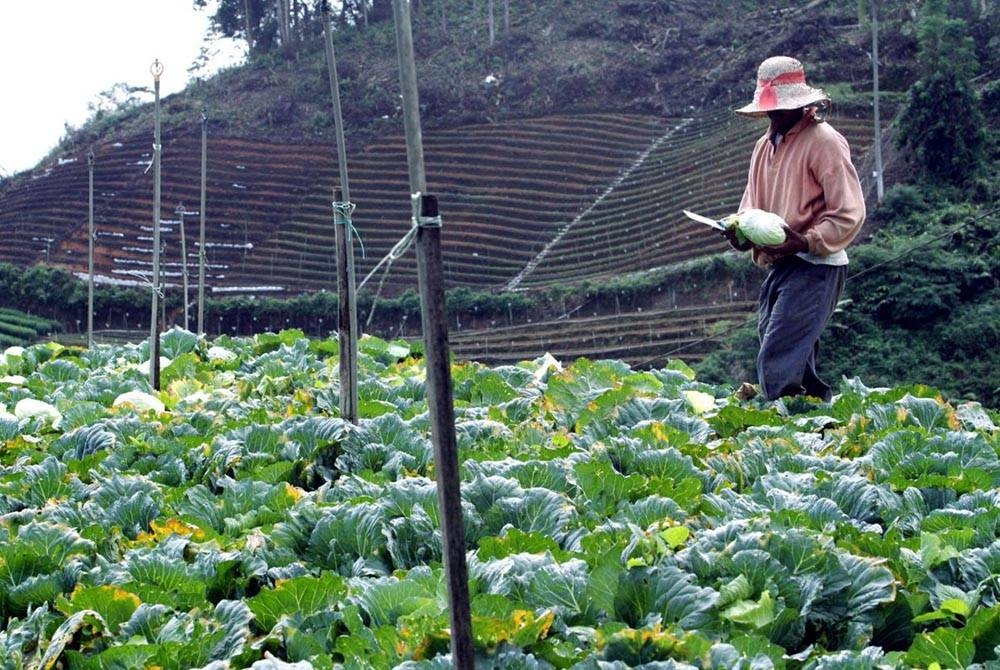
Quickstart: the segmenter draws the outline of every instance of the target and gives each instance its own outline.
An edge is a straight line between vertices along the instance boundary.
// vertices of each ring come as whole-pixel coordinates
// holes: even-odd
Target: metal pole
[[[877,10],[878,0],[870,0],[871,4],[872,38],[873,91],[874,109],[874,134],[875,168],[877,203],[881,204],[884,194],[880,116],[878,50],[878,17]]]
[[[93,348],[93,323],[94,301],[94,246],[95,240],[94,217],[94,151],[90,150],[87,157],[88,164],[88,284],[87,323],[87,349]]]
[[[333,43],[329,2],[324,0],[323,7],[326,56],[336,130],[340,184],[340,188],[334,190],[334,214],[338,278],[340,367],[340,408],[342,418],[353,423],[358,423],[357,340],[358,327],[355,288],[355,269],[353,248],[350,193],[347,166],[345,138],[335,54]]]
[[[189,307],[188,302],[189,292],[188,269],[186,244],[185,221],[186,210],[181,202],[176,209],[179,219],[181,250],[181,264],[182,280],[183,302],[183,328],[188,331],[189,325]]]
[[[200,217],[199,236],[199,267],[198,290],[197,329],[199,335],[204,335],[204,308],[205,274],[206,255],[205,248],[206,198],[207,156],[207,115],[203,112],[201,121],[202,127],[200,205],[199,213]]]
[[[436,469],[438,499],[442,529],[444,567],[450,604],[451,652],[451,667],[461,670],[472,670],[474,657],[464,533],[449,351],[440,242],[441,225],[436,198],[424,195],[426,188],[409,0],[393,0],[393,7],[403,107],[403,112],[414,219],[417,226],[416,245],[427,375],[427,391]]]
[[[158,391],[160,382],[159,353],[159,315],[158,302],[160,287],[160,241],[161,167],[160,108],[160,77],[163,71],[163,65],[156,59],[150,69],[154,79],[154,134],[153,153],[154,181],[153,224],[154,228],[153,241],[153,261],[151,281],[152,293],[151,301],[150,336],[149,350],[150,354],[150,381],[152,388]]]

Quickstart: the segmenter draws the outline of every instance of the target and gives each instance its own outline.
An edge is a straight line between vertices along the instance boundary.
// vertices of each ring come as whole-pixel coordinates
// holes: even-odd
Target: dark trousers
[[[783,396],[805,395],[814,396],[829,402],[832,396],[832,388],[820,379],[816,371],[816,360],[820,336],[831,316],[842,292],[846,275],[846,266],[815,265],[791,255],[776,262],[762,285],[759,298],[758,329],[761,344],[756,363],[759,383],[766,398],[773,400]]]

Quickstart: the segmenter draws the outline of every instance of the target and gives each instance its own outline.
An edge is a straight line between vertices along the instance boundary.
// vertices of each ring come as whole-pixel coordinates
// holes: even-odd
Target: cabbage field
[[[832,404],[743,400],[730,389],[701,383],[683,362],[641,372],[616,361],[557,362],[548,356],[515,366],[453,365],[455,407],[477,668],[524,669],[1000,668],[1000,415],[975,403],[949,403],[930,387],[868,388],[859,380],[844,380]],[[356,426],[339,419],[337,342],[290,331],[208,341],[180,329],[162,335],[162,392],[148,386],[148,344],[83,349],[50,343],[6,350],[0,364],[0,668],[161,669],[449,668],[448,619],[423,363],[408,344],[363,337],[359,353],[360,423]]]

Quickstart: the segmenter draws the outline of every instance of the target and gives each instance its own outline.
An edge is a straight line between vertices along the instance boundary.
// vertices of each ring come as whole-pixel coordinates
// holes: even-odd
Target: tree
[[[969,37],[966,21],[947,17],[943,0],[928,0],[917,28],[919,48],[918,63],[922,76],[911,89],[907,109],[899,124],[899,144],[911,148],[920,166],[927,176],[952,184],[960,184],[974,174],[982,164],[985,141],[984,118],[979,105],[978,95],[970,83],[978,68],[974,41]]]
[[[214,14],[210,17],[213,29],[223,36],[246,40],[250,56],[269,52],[280,46],[291,47],[305,35],[313,17],[319,13],[319,9],[312,11],[308,0],[219,0]],[[208,6],[208,0],[193,0],[195,8],[203,10]],[[344,2],[345,7],[350,3]]]

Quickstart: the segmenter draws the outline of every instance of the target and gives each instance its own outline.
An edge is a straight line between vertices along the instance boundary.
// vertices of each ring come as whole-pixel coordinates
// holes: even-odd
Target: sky
[[[0,178],[32,168],[65,136],[65,126],[80,127],[93,113],[87,104],[99,102],[100,94],[118,83],[153,88],[153,78],[149,68],[157,58],[164,66],[160,82],[161,98],[184,88],[193,76],[187,71],[207,45],[210,56],[209,66],[197,74],[201,76],[241,60],[242,47],[228,40],[207,42],[211,4],[208,10],[195,10],[193,0],[0,0]]]

